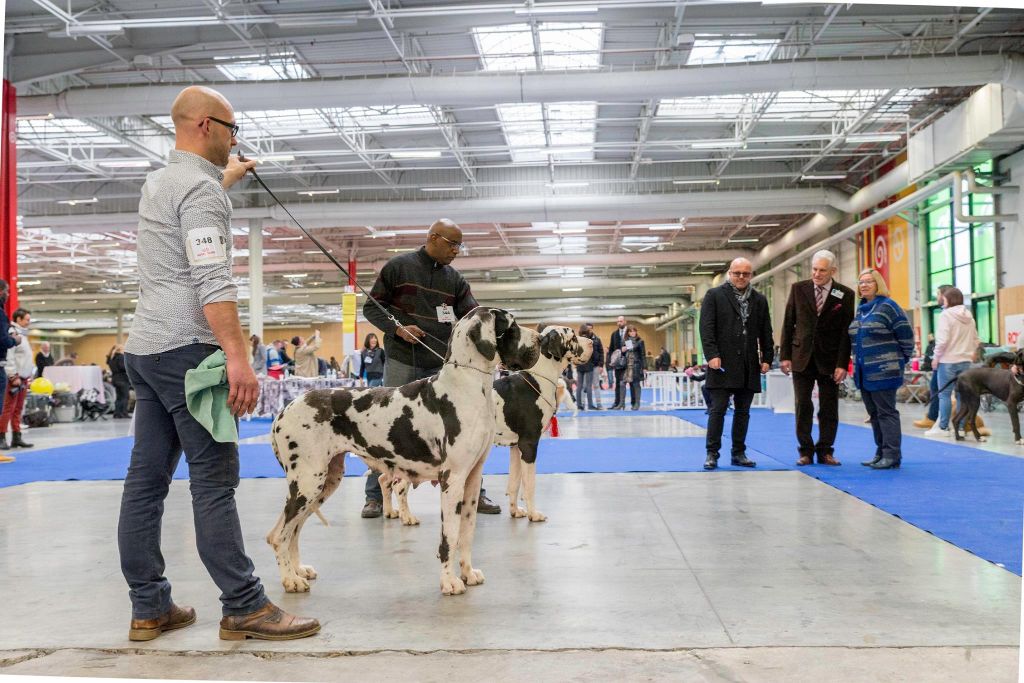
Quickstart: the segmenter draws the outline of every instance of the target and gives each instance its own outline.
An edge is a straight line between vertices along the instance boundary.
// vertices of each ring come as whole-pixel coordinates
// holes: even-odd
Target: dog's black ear
[[[544,356],[554,360],[561,360],[565,354],[566,350],[562,337],[557,329],[551,329],[541,337],[540,350]]]
[[[511,327],[514,321],[510,313],[502,309],[491,309],[491,311],[495,317],[495,335],[497,339],[500,339]]]

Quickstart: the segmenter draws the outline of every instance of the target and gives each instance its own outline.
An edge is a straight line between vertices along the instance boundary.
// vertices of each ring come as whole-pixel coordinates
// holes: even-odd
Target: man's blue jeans
[[[928,421],[937,422],[939,414],[938,375],[938,368],[937,365],[933,368],[929,384],[930,398],[926,414]]]
[[[267,599],[250,558],[246,555],[234,496],[239,480],[238,447],[233,443],[218,443],[190,414],[185,404],[184,373],[196,367],[218,347],[204,344],[195,344],[152,355],[125,354],[126,369],[136,393],[135,440],[124,486],[118,528],[118,543],[123,574],[129,586],[133,619],[154,619],[171,609],[171,584],[164,575],[165,562],[161,552],[161,522],[170,482],[183,450],[188,464],[197,550],[210,576],[221,591],[223,615],[248,614],[265,606]]]

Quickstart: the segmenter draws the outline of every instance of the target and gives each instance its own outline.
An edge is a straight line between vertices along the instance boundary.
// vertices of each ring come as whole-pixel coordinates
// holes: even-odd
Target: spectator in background
[[[943,294],[946,306],[939,318],[934,352],[935,374],[938,378],[939,396],[939,420],[924,434],[928,436],[949,436],[949,421],[952,409],[952,397],[954,381],[959,374],[968,369],[981,342],[976,327],[976,323],[971,313],[964,305],[963,293],[957,287],[949,287]]]
[[[54,365],[55,361],[51,353],[51,346],[49,342],[43,341],[40,345],[40,351],[35,355],[36,376],[41,377],[43,376],[45,368]]]
[[[938,376],[934,362],[933,354],[930,359],[932,374],[929,384],[930,398],[927,410],[926,415],[922,418],[913,422],[913,426],[923,429],[927,429],[933,426],[938,418],[939,414],[939,407]],[[951,286],[949,285],[941,285],[937,288],[936,297],[937,304],[940,308],[945,309],[946,305],[944,294]],[[934,355],[934,345],[931,345],[932,351]],[[935,338],[931,334],[930,339]]]
[[[920,368],[921,372],[932,371],[933,369],[933,363],[935,343],[935,337],[933,333],[929,332],[927,339],[927,343]]]
[[[627,361],[625,370],[623,374],[623,380],[630,390],[631,407],[634,411],[639,410],[641,402],[641,384],[645,375],[646,350],[644,341],[639,337],[638,331],[635,325],[628,325],[624,345],[626,349],[625,353]]]
[[[111,382],[115,391],[115,404],[113,418],[118,419],[125,419],[130,417],[128,410],[129,392],[131,387],[125,364],[124,349],[122,345],[118,344],[112,347],[106,358],[111,374]]]
[[[626,330],[626,320],[624,316],[618,316],[617,321],[617,328],[611,335],[608,348],[608,363],[612,362],[612,356],[617,349],[623,356],[626,352],[625,344]],[[614,372],[615,384],[615,401],[613,405],[610,409],[624,409],[625,393],[625,386],[622,379],[625,373],[626,365],[621,360],[616,364],[621,365],[621,368],[609,367],[609,380]]]
[[[5,306],[9,291],[9,286],[5,280],[0,279],[0,411],[4,405],[7,386],[7,380],[5,367],[8,350],[21,344],[21,337],[16,333],[10,331],[10,323],[7,317]],[[0,463],[7,463],[15,461],[15,457],[0,454]]]
[[[337,360],[334,356],[330,357],[329,365],[330,369],[338,375],[340,375],[341,371],[341,367]]]
[[[584,323],[579,327],[578,336],[585,337],[592,340],[594,346],[591,358],[584,364],[577,366],[578,382],[576,389],[576,404],[580,410],[596,410],[593,395],[593,382],[595,370],[603,365],[603,350],[598,339],[593,333],[593,327],[588,323]],[[582,401],[585,393],[587,400],[586,404]]]
[[[56,362],[55,365],[63,367],[68,366],[72,366],[77,365],[78,353],[73,351],[67,356]]]
[[[655,371],[667,371],[671,364],[670,354],[665,347],[661,347],[661,350],[655,364]]]
[[[292,338],[291,342],[295,349],[295,367],[294,374],[299,377],[304,377],[309,378],[318,376],[319,371],[316,354],[321,345],[321,339],[320,332],[317,328],[312,336],[307,341],[300,336],[296,336]]]
[[[250,336],[251,350],[251,363],[254,373],[259,376],[267,374],[267,347],[261,343],[261,338],[254,334]]]
[[[8,380],[8,388],[0,418],[0,449],[6,450],[8,446],[6,436],[8,424],[10,424],[12,433],[10,448],[31,448],[34,444],[27,443],[22,439],[21,428],[21,419],[29,382],[35,370],[31,346],[28,337],[28,328],[31,321],[30,312],[23,308],[19,308],[14,311],[13,320],[10,330],[20,338],[19,343],[8,351],[4,369]]]
[[[266,347],[266,372],[267,376],[276,379],[283,379],[284,373],[284,366],[281,356],[281,351],[278,346],[281,342],[275,341]]]
[[[849,328],[854,362],[854,382],[861,391],[863,401],[868,412],[876,446],[875,459],[860,464],[877,469],[899,468],[901,463],[901,429],[899,413],[896,407],[896,391],[903,383],[903,370],[914,351],[914,331],[905,313],[896,302],[889,298],[887,285],[879,272],[871,268],[861,271],[858,280],[858,289],[861,299],[856,315]]]
[[[288,356],[286,349],[286,344],[284,340],[276,340],[275,343],[276,348],[277,348],[283,370],[289,370],[294,373],[294,360]]]
[[[366,379],[368,387],[376,387],[383,386],[384,369],[386,360],[384,349],[380,345],[376,334],[370,332],[364,339],[364,346],[361,355],[361,376]]]

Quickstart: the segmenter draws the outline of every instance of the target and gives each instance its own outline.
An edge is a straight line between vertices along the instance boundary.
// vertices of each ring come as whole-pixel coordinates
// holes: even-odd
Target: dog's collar
[[[548,378],[533,372],[522,370],[511,374],[528,375],[535,379],[539,378],[549,382],[557,393],[557,384]],[[539,388],[539,382],[537,387],[535,387],[528,381],[524,380],[529,387],[537,393],[540,398],[551,407],[553,411],[556,411],[557,409],[553,402],[543,395]]]
[[[484,370],[476,367],[469,364],[461,363],[454,361],[446,361],[443,365],[450,365],[457,368],[465,368],[472,369],[483,374],[493,377],[493,370]]]

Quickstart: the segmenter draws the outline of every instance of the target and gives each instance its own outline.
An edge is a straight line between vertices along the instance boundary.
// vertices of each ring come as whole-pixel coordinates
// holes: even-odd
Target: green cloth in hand
[[[226,357],[223,351],[219,349],[202,361],[197,368],[185,372],[185,390],[186,404],[190,413],[213,437],[215,441],[223,443],[237,443],[238,437],[237,422],[228,405],[229,388],[226,373]]]

